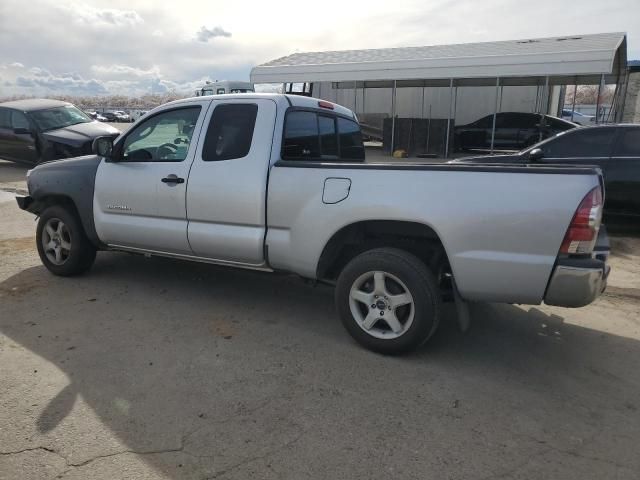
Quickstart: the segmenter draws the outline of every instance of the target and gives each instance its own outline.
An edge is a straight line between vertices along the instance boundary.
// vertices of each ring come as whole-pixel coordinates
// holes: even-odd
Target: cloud
[[[196,34],[196,39],[201,42],[208,42],[210,39],[218,37],[231,37],[232,35],[231,33],[226,31],[222,28],[218,26],[212,28],[208,28],[203,25]]]
[[[96,26],[123,27],[123,26],[130,27],[144,22],[143,18],[134,10],[123,10],[111,8],[97,8],[78,1],[63,3],[59,7],[69,13],[76,22]]]
[[[640,58],[640,22],[628,22],[640,14],[640,3],[636,0],[616,0],[616,7],[596,0],[582,0],[581,7],[574,12],[573,27],[566,22],[566,8],[556,0],[540,0],[532,6],[504,0],[486,0],[481,5],[471,0],[402,0],[402,8],[385,0],[370,0],[364,12],[358,2],[327,0],[326,11],[341,11],[331,22],[299,22],[299,12],[273,9],[272,2],[249,0],[245,7],[252,15],[241,15],[233,3],[200,2],[195,4],[141,0],[29,0],[28,4],[23,0],[0,0],[0,73],[12,86],[0,85],[1,95],[40,95],[77,92],[83,89],[106,89],[109,93],[135,96],[163,89],[189,93],[209,79],[249,80],[250,67],[298,51],[392,47],[520,38],[574,33],[574,25],[580,25],[581,33],[628,30],[629,58]],[[473,27],[463,28],[465,18],[474,18]],[[18,77],[22,77],[21,83],[32,86],[16,86]]]
[[[27,93],[70,93],[88,95],[99,95],[109,93],[104,85],[96,79],[86,79],[79,74],[74,72],[64,73],[58,75],[54,74],[47,70],[38,67],[34,67],[29,69],[27,74],[17,76],[13,85],[22,89]]]
[[[103,77],[107,76],[122,77],[145,77],[152,76],[156,77],[160,75],[160,71],[157,66],[153,66],[147,70],[122,64],[114,64],[110,65],[92,65],[91,70],[95,73]]]

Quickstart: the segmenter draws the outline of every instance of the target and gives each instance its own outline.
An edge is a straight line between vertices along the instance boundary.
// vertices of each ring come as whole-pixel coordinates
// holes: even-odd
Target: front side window
[[[87,123],[92,121],[92,119],[84,113],[72,105],[68,105],[59,107],[35,111],[31,112],[30,115],[40,130],[43,131],[58,129],[82,123]]]
[[[7,129],[11,128],[11,124],[10,117],[11,110],[4,108],[0,108],[0,128]]]
[[[597,157],[609,157],[611,146],[615,133],[615,128],[606,128],[600,129],[584,128],[586,129],[575,130],[559,136],[540,146],[543,151],[545,157],[552,158],[559,158],[582,157],[590,158]]]
[[[202,152],[202,160],[207,161],[218,161],[242,158],[248,155],[252,142],[258,109],[257,104],[224,104],[216,106],[211,117],[206,135]]]
[[[122,151],[124,161],[144,162],[153,161],[166,161],[171,162],[182,161],[186,158],[197,121],[201,110],[201,106],[195,106],[167,111],[150,117],[133,129],[125,138]]]
[[[29,130],[30,128],[29,122],[25,114],[21,112],[15,110],[11,112],[11,128],[15,129],[20,128]]]
[[[217,90],[217,94],[225,94],[225,89],[223,88],[218,88]]]
[[[616,147],[616,156],[627,156],[640,157],[640,128],[630,127],[621,127],[621,138]]]

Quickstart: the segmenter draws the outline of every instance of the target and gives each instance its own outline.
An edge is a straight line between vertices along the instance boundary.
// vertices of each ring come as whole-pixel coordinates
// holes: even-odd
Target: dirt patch
[[[236,333],[234,328],[231,322],[221,319],[213,319],[211,326],[212,331],[215,336],[222,337],[226,339],[231,339]]]
[[[606,297],[621,298],[634,301],[636,302],[640,302],[640,288],[623,288],[612,286],[608,286],[604,294]]]
[[[34,251],[36,248],[33,237],[24,237],[18,238],[8,239],[0,241],[0,255],[3,255],[15,253],[19,253],[29,251]]]
[[[626,237],[610,237],[611,255],[625,258],[629,258],[637,256],[640,256],[640,238]]]

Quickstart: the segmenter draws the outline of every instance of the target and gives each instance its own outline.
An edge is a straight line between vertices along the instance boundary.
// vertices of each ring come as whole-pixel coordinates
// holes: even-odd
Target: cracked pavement
[[[389,359],[361,349],[344,332],[334,310],[331,288],[307,285],[296,278],[116,253],[99,253],[95,268],[86,276],[64,279],[53,277],[41,266],[34,247],[34,217],[18,210],[10,193],[0,192],[0,448],[0,480],[163,479],[416,479],[640,479],[640,238],[615,237],[612,275],[609,293],[588,308],[569,310],[543,306],[472,305],[472,328],[464,335],[457,330],[453,309],[446,308],[442,328],[425,348],[407,357]],[[0,190],[12,192],[23,188],[24,169],[0,161]]]

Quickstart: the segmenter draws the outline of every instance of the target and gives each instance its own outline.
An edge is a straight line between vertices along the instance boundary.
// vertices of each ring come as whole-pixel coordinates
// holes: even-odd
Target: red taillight
[[[594,187],[584,198],[577,209],[566,233],[560,249],[560,253],[571,254],[589,254],[592,252],[596,242],[601,222],[603,202],[601,187]]]
[[[320,100],[319,102],[318,100],[318,105],[321,109],[322,108],[333,110],[334,109],[334,105],[332,103]]]

